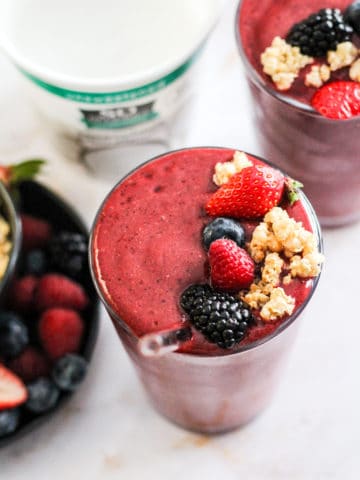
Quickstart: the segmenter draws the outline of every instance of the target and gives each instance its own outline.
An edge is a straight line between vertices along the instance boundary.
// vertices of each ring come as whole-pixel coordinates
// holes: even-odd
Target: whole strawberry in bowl
[[[21,180],[12,190],[16,201],[22,232],[22,236],[15,277],[12,279],[0,310],[0,446],[6,445],[45,422],[69,400],[85,379],[98,331],[98,300],[93,287],[87,263],[88,230],[72,207],[40,183],[30,180]]]

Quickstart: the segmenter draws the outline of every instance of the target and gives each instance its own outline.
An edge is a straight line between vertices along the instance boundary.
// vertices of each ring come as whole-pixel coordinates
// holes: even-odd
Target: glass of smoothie
[[[317,89],[313,86],[306,86],[304,80],[312,65],[305,67],[288,90],[283,90],[276,88],[270,77],[264,73],[261,61],[261,55],[277,36],[285,39],[294,25],[325,8],[338,9],[343,13],[350,4],[350,0],[289,0],[282,2],[275,0],[263,0],[260,5],[250,0],[242,0],[238,7],[236,19],[236,38],[254,103],[254,121],[260,145],[264,156],[304,184],[304,190],[313,204],[322,225],[332,227],[350,223],[360,219],[360,172],[359,163],[360,137],[358,133],[360,126],[360,116],[344,119],[327,118],[313,108],[311,100]],[[325,75],[324,82],[349,79],[349,67],[332,71],[330,80]],[[315,58],[314,66],[326,63],[326,55],[322,58]],[[355,33],[351,40],[356,44],[359,38]]]
[[[208,250],[204,245],[205,229],[214,219],[204,206],[220,188],[213,182],[214,169],[220,165],[224,177],[230,173],[235,157],[249,160],[248,169],[266,165],[260,158],[225,148],[203,147],[174,151],[155,158],[137,168],[120,181],[106,197],[95,219],[90,240],[90,262],[94,283],[153,406],[168,419],[189,430],[210,433],[223,432],[242,426],[258,415],[268,404],[280,378],[304,311],[317,285],[321,267],[317,265],[315,275],[290,278],[289,270],[285,268],[275,282],[291,300],[292,307],[282,316],[264,320],[250,293],[253,289],[256,295],[265,279],[262,256],[276,250],[272,255],[290,258],[289,250],[270,246],[275,237],[271,232],[270,222],[290,239],[293,227],[304,238],[310,238],[315,257],[321,258],[321,233],[315,213],[305,195],[300,192],[298,199],[292,206],[285,198],[264,217],[239,220],[244,236],[241,249],[230,237],[220,238],[217,242],[230,242],[234,248],[251,251],[256,261],[254,278],[261,276],[261,282],[241,292],[246,301],[240,300],[240,293],[217,291],[209,278],[209,261],[214,241]],[[190,292],[194,285],[212,297],[212,308],[225,308],[225,324],[239,306],[241,322],[234,321],[235,340],[216,325],[222,336],[220,341],[217,333],[211,332],[213,341],[192,322],[185,307],[184,291],[189,304]],[[269,250],[262,243],[264,228],[268,230]],[[276,213],[285,218],[276,226],[276,221],[268,218]],[[299,261],[301,248],[296,248]]]

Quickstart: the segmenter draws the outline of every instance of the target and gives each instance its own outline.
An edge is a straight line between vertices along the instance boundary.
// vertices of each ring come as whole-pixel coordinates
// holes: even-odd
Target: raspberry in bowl
[[[312,0],[279,2],[275,0],[264,0],[259,6],[250,0],[242,0],[239,5],[235,25],[238,45],[253,100],[255,127],[264,156],[304,184],[304,189],[315,209],[322,225],[332,227],[352,223],[360,219],[360,170],[358,166],[358,153],[360,142],[357,132],[360,124],[360,64],[359,45],[360,19],[358,13],[359,2],[352,3],[348,0]]]
[[[187,429],[211,433],[230,430],[245,424],[265,408],[279,379],[284,361],[294,339],[302,312],[308,303],[317,285],[322,262],[320,229],[314,212],[304,195],[298,191],[296,183],[262,160],[251,155],[224,148],[190,148],[165,154],[142,165],[118,183],[103,202],[95,219],[90,240],[90,261],[93,278],[99,294],[109,313],[118,334],[154,407],[167,418]]]

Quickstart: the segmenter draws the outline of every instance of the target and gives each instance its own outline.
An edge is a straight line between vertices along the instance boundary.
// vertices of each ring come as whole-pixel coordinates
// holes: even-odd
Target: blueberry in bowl
[[[0,447],[6,445],[38,427],[45,422],[68,401],[80,387],[87,373],[98,332],[98,298],[95,292],[88,267],[87,254],[88,230],[73,208],[46,187],[32,179],[17,183],[17,205],[22,231],[21,245],[18,255],[18,262],[15,276],[9,284],[7,294],[0,308],[0,380]],[[1,317],[4,324],[1,331]]]

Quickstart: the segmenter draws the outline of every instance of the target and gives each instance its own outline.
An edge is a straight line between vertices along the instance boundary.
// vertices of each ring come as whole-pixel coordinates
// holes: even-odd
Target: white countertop
[[[298,339],[280,388],[271,407],[253,423],[234,433],[213,437],[192,434],[169,423],[152,410],[144,396],[125,353],[106,314],[102,312],[100,334],[89,374],[83,386],[66,407],[58,412],[48,423],[16,443],[0,451],[0,479],[13,480],[70,480],[153,479],[190,480],[202,478],[209,480],[289,480],[350,480],[360,478],[360,377],[358,371],[360,363],[360,321],[357,304],[360,288],[358,279],[360,224],[350,227],[324,232],[327,261],[318,290],[307,309]],[[224,14],[206,46],[202,60],[201,94],[196,102],[185,145],[224,145],[259,153],[251,123],[249,96],[234,39],[235,0],[230,0]],[[74,204],[90,226],[101,200],[113,184],[98,180],[89,174],[83,166],[63,158],[52,145],[20,90],[16,71],[4,57],[0,57],[0,163],[7,163],[35,156],[45,157],[50,160],[41,180]]]

